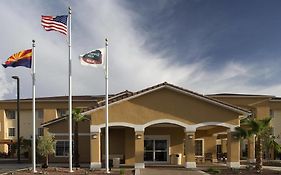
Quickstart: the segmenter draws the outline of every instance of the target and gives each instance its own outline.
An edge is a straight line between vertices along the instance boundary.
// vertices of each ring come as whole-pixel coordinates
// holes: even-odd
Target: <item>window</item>
[[[44,134],[44,129],[42,128],[38,128],[38,136],[43,136]]]
[[[36,109],[36,114],[38,119],[43,119],[43,110],[41,109],[37,110]]]
[[[57,141],[56,144],[56,156],[61,156],[63,157],[68,156],[69,152],[69,141]],[[73,148],[73,143],[72,146]]]
[[[14,110],[6,110],[5,113],[6,111],[6,115],[7,119],[15,119],[16,117],[16,111]]]
[[[199,140],[195,140],[195,156],[203,156],[203,140],[199,139],[201,140],[197,139]]]
[[[15,128],[8,128],[8,136],[10,137],[14,137],[15,135]]]
[[[274,117],[274,112],[271,108],[270,111],[270,117]]]
[[[68,114],[68,110],[66,109],[57,109],[57,117],[61,117],[67,115]]]

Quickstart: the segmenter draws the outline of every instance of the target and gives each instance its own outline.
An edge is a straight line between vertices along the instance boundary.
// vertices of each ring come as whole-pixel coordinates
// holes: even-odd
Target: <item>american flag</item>
[[[68,16],[67,15],[64,15],[60,16],[42,16],[41,23],[43,27],[46,31],[57,31],[66,35],[67,35],[67,30],[68,32],[67,25],[67,20]]]

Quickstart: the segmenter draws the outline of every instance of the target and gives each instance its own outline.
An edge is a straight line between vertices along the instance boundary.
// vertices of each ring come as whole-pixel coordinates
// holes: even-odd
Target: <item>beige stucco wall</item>
[[[44,120],[43,122],[46,122],[56,118],[57,116],[57,110],[55,109],[51,109],[45,108],[44,110],[43,108]]]
[[[5,139],[6,129],[5,114],[5,110],[0,110],[0,140],[1,140]],[[3,144],[0,144],[0,152],[7,152],[7,145]]]
[[[79,135],[79,153],[80,157],[79,159],[80,163],[89,163],[90,161],[90,136],[88,135]],[[49,157],[49,161],[51,162],[64,163],[68,162],[68,157],[56,157],[55,154]],[[68,136],[55,136],[56,141],[57,140],[61,140],[68,141]],[[74,154],[73,155],[74,157]]]
[[[64,133],[64,134],[69,132],[68,125],[69,127],[68,123],[69,123],[68,119],[64,120],[63,120],[48,126],[50,134],[51,133]],[[81,133],[88,133],[89,135],[90,131],[90,124],[89,120],[87,120],[79,122],[78,126],[80,134]],[[74,131],[74,123],[75,123],[73,120],[73,133]]]
[[[270,106],[267,104],[262,104],[264,105],[260,105],[256,107],[256,117],[257,119],[261,119],[265,118],[270,117]]]
[[[57,117],[57,109],[68,109],[68,104],[67,100],[65,101],[36,101],[36,110],[43,110],[43,119],[38,119],[36,116],[36,132],[38,132],[37,129],[41,124],[41,123],[46,122],[53,119]],[[17,136],[13,137],[8,137],[8,128],[11,127],[17,128],[16,119],[14,120],[10,120],[6,119],[5,114],[5,110],[8,109],[12,110],[16,110],[17,105],[16,101],[1,101],[0,104],[0,126],[2,126],[0,129],[0,140],[7,139],[13,139],[16,141]],[[20,119],[21,117],[20,124],[20,130],[21,136],[29,140],[32,134],[32,102],[31,100],[27,101],[21,100],[20,105]],[[77,107],[85,108],[90,106],[93,105],[93,101],[85,101],[82,100],[78,101],[73,101],[73,108],[79,108]],[[0,144],[0,151],[6,152],[8,151],[8,147],[9,146]],[[46,132],[46,128],[44,131]],[[17,130],[16,133],[17,135]]]
[[[26,139],[31,139],[32,134],[33,122],[32,115],[32,111],[28,110],[21,110],[20,115],[20,136],[25,138]],[[35,115],[36,117],[36,126],[35,124],[36,130],[36,136],[38,133],[38,129],[43,121],[43,118],[38,118],[38,113],[37,110]],[[15,123],[15,129],[16,127],[16,121]]]
[[[204,154],[208,153],[212,153],[212,159],[216,159],[217,156],[216,155],[217,151],[216,148],[217,150],[216,145],[216,136],[212,136],[210,137],[203,137],[204,141]]]
[[[135,131],[131,128],[125,128],[125,148],[124,146],[125,154],[125,164],[129,165],[133,165],[135,162]]]
[[[68,102],[67,100],[65,101],[36,101],[36,109],[68,109]],[[73,101],[73,108],[85,108],[90,106],[93,105],[93,102],[89,101]],[[16,102],[12,102],[2,101],[0,103],[1,109],[16,109]],[[31,110],[32,108],[32,102],[31,100],[29,101],[21,101],[20,104],[20,108],[24,110]]]
[[[140,125],[156,120],[163,119],[169,119],[181,122],[187,124],[195,124],[207,122],[218,122],[232,124],[236,125],[239,124],[239,113],[233,111],[221,106],[172,90],[171,89],[163,88],[132,99],[126,100],[109,106],[109,122],[123,122]],[[140,139],[136,139],[135,133],[134,129],[120,126],[110,128],[110,154],[121,154],[125,156],[125,163],[130,165],[143,162],[143,137]],[[169,154],[184,153],[184,147],[183,142],[185,137],[184,128],[175,125],[171,127],[167,126],[163,127],[150,126],[146,128],[144,133],[141,131],[137,131],[138,134],[153,135],[170,135],[170,145]],[[104,123],[104,109],[101,108],[91,113],[91,122],[81,123],[81,127],[79,126],[80,133],[90,133],[90,125],[99,125]],[[68,133],[67,120],[65,120],[49,125],[49,131],[56,134],[63,133]],[[216,127],[204,134],[210,136],[214,133],[224,131],[226,128]],[[101,158],[104,154],[104,132],[102,128],[101,139]],[[95,153],[88,150],[88,154],[95,159],[93,162],[96,162]],[[215,143],[215,140],[209,140],[206,138],[206,144],[211,143]],[[214,149],[214,147],[209,148],[207,144],[206,149]],[[89,143],[88,144],[90,150],[90,138],[88,138]],[[55,161],[64,161],[62,160],[52,159]],[[93,144],[95,142],[91,139]],[[138,154],[137,158],[134,157]]]
[[[110,154],[119,155],[125,155],[124,144],[125,146],[125,132],[124,128],[110,128],[109,133],[109,143],[110,141],[109,148]],[[105,159],[105,133],[103,129],[101,136],[101,142],[102,158]],[[132,139],[131,137],[130,139]]]
[[[80,162],[83,163],[89,163],[91,154],[90,153],[90,127],[89,123],[91,123],[87,120],[81,122],[80,121],[78,126],[79,130],[79,146]],[[68,120],[64,120],[51,125],[49,125],[49,129],[48,130],[51,134],[55,135],[55,139],[58,140],[67,140],[69,139],[68,134]],[[50,162],[67,162],[69,158],[65,157],[59,157],[51,156],[50,158]],[[73,131],[74,133],[74,129],[73,127]]]
[[[261,102],[263,102],[267,100],[269,100],[269,98],[267,97],[236,97],[238,96],[229,97],[215,96],[211,96],[211,97],[228,103],[231,104],[248,109],[252,108],[251,106],[254,104]]]
[[[127,101],[125,101],[109,106],[109,122],[125,122],[139,125],[144,124],[148,122],[154,120],[163,119],[167,119],[176,120],[188,124],[193,124],[205,122],[207,121],[222,122],[233,124],[237,124],[238,113],[228,110],[220,106],[215,105],[191,96],[182,94],[169,89],[160,89],[160,90],[149,93]],[[104,109],[102,108],[91,114],[91,124],[96,125],[104,123]]]

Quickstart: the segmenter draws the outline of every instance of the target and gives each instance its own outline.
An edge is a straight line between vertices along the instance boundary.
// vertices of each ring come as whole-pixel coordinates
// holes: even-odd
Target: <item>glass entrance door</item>
[[[167,159],[168,153],[168,141],[164,139],[145,139],[144,142],[144,161],[151,162],[166,162],[169,160]]]

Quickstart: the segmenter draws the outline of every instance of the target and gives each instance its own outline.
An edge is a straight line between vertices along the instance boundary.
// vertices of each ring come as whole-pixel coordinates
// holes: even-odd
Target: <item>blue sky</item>
[[[109,38],[110,93],[116,93],[126,89],[134,91],[166,81],[171,83],[203,94],[218,93],[240,93],[281,95],[281,70],[280,66],[281,60],[281,20],[280,1],[276,0],[267,1],[261,0],[218,0],[214,1],[208,0],[141,0],[108,0],[104,1],[92,0],[70,1],[58,0],[40,1],[30,0],[19,2],[5,0],[0,2],[0,20],[3,25],[0,29],[0,56],[2,63],[13,53],[30,47],[32,38],[36,40],[37,96],[44,96],[67,95],[67,49],[66,38],[57,32],[45,32],[40,25],[40,15],[61,15],[67,13],[67,7],[71,5],[73,12],[72,18],[73,64],[73,95],[85,95],[104,94],[104,79],[103,70],[80,66],[78,55],[93,49],[103,47],[105,37]],[[16,84],[10,77],[14,75],[19,75],[21,79],[22,98],[31,97],[31,84],[30,69],[20,68],[0,68],[0,99],[15,98],[16,90]]]

